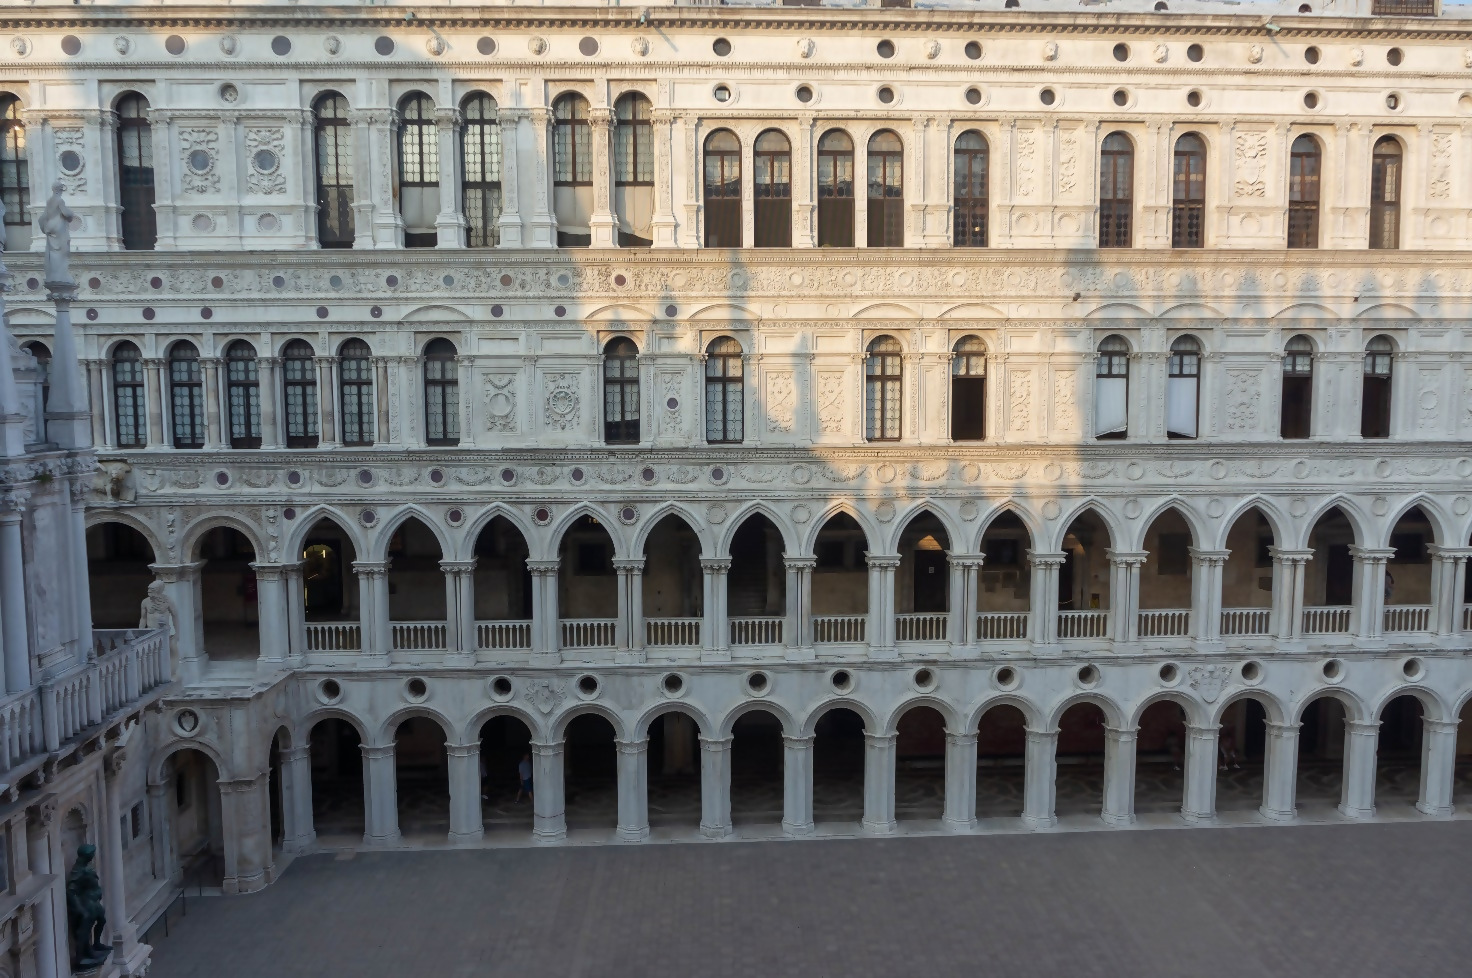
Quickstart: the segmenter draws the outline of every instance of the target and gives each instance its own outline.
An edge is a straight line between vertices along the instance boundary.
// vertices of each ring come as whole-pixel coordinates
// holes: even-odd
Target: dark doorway
[[[947,597],[945,584],[947,568],[947,559],[945,551],[917,550],[913,553],[915,564],[913,590],[914,612],[919,613],[941,613],[946,611]]]
[[[344,611],[343,562],[335,541],[311,540],[303,548],[303,576],[305,591],[305,609],[308,614],[338,615]]]
[[[1328,548],[1326,573],[1325,604],[1329,606],[1345,606],[1353,604],[1353,562],[1348,544],[1331,544]]]

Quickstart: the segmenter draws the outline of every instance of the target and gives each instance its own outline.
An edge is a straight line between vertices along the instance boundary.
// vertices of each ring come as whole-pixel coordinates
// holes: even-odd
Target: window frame
[[[154,250],[157,242],[156,181],[155,158],[150,120],[151,104],[142,93],[130,91],[119,96],[114,105],[117,130],[115,138],[119,193],[119,230],[125,250]],[[131,153],[139,161],[134,165],[127,164]]]
[[[1322,149],[1319,140],[1311,134],[1305,133],[1296,136],[1290,147],[1288,183],[1287,247],[1291,249],[1317,249],[1319,245],[1319,222],[1323,175]]]
[[[1361,437],[1379,439],[1390,438],[1393,407],[1395,344],[1388,336],[1381,334],[1371,338],[1366,344],[1362,370]]]
[[[867,211],[866,244],[870,248],[903,247],[905,235],[904,190],[904,141],[894,130],[885,128],[875,132],[870,136],[866,149],[866,195]],[[876,143],[888,136],[897,144],[897,148],[876,148]]]
[[[336,91],[324,91],[312,101],[314,182],[316,193],[318,247],[325,249],[354,247],[356,235],[354,208],[354,160],[352,127],[350,118],[351,106],[347,98]],[[330,107],[332,114],[323,114]]]
[[[628,336],[616,336],[606,342],[603,349],[601,375],[602,379],[604,440],[605,445],[638,445],[641,439],[640,414],[640,352],[637,344]]]
[[[989,185],[990,177],[989,142],[980,130],[970,129],[958,135],[953,145],[952,164],[953,226],[953,247],[988,248],[989,232]],[[980,147],[962,146],[962,140],[974,135],[981,143]],[[963,185],[963,171],[965,188],[969,191],[981,190],[979,196],[972,192],[962,195],[959,190]]]
[[[865,442],[899,442],[903,437],[904,355],[903,346],[896,337],[885,334],[873,338],[866,347],[864,366],[865,387],[864,430]]]
[[[461,208],[466,221],[467,248],[490,248],[500,245],[499,222],[503,212],[502,177],[504,163],[498,102],[489,93],[476,91],[468,94],[461,102],[462,126],[460,134],[461,174]]]
[[[701,186],[704,215],[703,241],[706,248],[742,248],[743,229],[742,146],[739,136],[729,128],[721,128],[709,133],[704,141],[702,150]],[[713,144],[729,137],[735,148],[716,148]],[[715,181],[711,165],[715,164]],[[728,192],[734,187],[734,195]]]
[[[1200,435],[1200,410],[1201,368],[1203,349],[1199,339],[1190,334],[1181,334],[1171,342],[1167,360],[1167,394],[1166,435],[1167,439],[1196,440]],[[1195,435],[1170,431],[1169,391],[1170,379],[1188,379],[1195,380],[1193,412],[1193,426],[1196,430]]]
[[[949,436],[953,442],[985,441],[987,436],[986,426],[988,349],[983,339],[975,334],[969,334],[957,340],[952,346],[950,370],[950,401]],[[976,425],[975,431],[958,432],[958,421],[963,414],[957,407],[964,401],[968,403],[977,402],[966,419]],[[959,385],[975,391],[962,396],[963,388]]]
[[[281,372],[287,448],[316,448],[320,438],[320,404],[315,352],[309,343],[302,339],[292,339],[282,349]]]
[[[1313,409],[1315,370],[1315,349],[1311,340],[1303,334],[1296,334],[1285,343],[1281,374],[1280,417],[1280,438],[1286,440],[1301,440],[1311,438],[1313,433]],[[1289,434],[1288,393],[1296,386],[1305,388],[1304,395],[1294,395],[1293,402],[1302,404],[1303,418],[1295,418],[1294,431],[1302,430],[1301,434]]]
[[[460,397],[457,346],[447,338],[437,337],[427,342],[423,348],[421,377],[424,388],[424,429],[425,443],[430,446],[442,447],[458,445],[461,439],[460,418]],[[431,434],[437,426],[439,435]]]
[[[113,430],[116,447],[121,449],[146,448],[148,439],[146,373],[141,351],[135,343],[125,340],[114,347],[109,359],[112,384]],[[124,434],[125,418],[131,433],[127,438]],[[126,378],[120,366],[128,363]]]
[[[338,384],[339,388],[342,443],[344,447],[366,447],[375,444],[377,409],[375,393],[375,370],[370,346],[364,340],[355,337],[342,342],[338,352]],[[354,375],[350,379],[347,367],[349,363],[365,363],[366,380],[358,376],[354,367]],[[350,419],[356,430],[350,436]]]
[[[1124,131],[1115,131],[1107,135],[1100,145],[1100,181],[1099,248],[1104,249],[1126,249],[1133,247],[1133,191],[1135,180],[1135,143]],[[1122,184],[1126,188],[1123,197],[1118,193]],[[1104,194],[1107,185],[1110,189],[1109,195]],[[1120,171],[1126,170],[1122,181]]]
[[[235,340],[226,348],[224,360],[226,380],[227,431],[231,449],[260,449],[263,443],[262,396],[259,372],[259,357],[253,345],[244,340]]]
[[[19,97],[11,93],[0,93],[0,197],[5,203],[4,225],[31,228],[29,163],[26,139],[26,127]]]
[[[744,350],[739,341],[732,337],[722,336],[711,341],[706,347],[704,372],[705,384],[705,435],[707,444],[741,444],[744,440],[744,423],[745,363]],[[733,422],[730,409],[733,403],[736,407],[736,416]],[[719,437],[713,437],[713,422],[717,427]]]
[[[817,144],[815,173],[816,177],[818,218],[817,247],[853,248],[855,241],[854,222],[855,193],[855,147],[852,135],[840,128],[832,128],[823,133]],[[835,137],[843,139],[847,144],[846,149],[825,148],[824,143]],[[825,168],[829,171],[826,183],[824,177]],[[829,240],[836,234],[840,240]],[[848,177],[846,183],[843,178],[845,171]]]
[[[1404,190],[1405,150],[1400,141],[1391,135],[1384,135],[1376,141],[1372,150],[1370,186],[1369,249],[1374,250],[1399,250],[1401,236],[1401,204]]]
[[[753,144],[753,177],[754,247],[790,247],[792,242],[792,164],[791,139],[782,129],[770,128],[759,133]],[[770,148],[771,139],[781,139],[783,149]],[[778,194],[768,188],[784,188],[786,193]],[[776,179],[785,172],[785,180]],[[763,146],[764,141],[770,142],[768,147]]]
[[[1171,248],[1176,249],[1197,249],[1205,247],[1205,210],[1208,143],[1199,133],[1191,132],[1178,137],[1174,145],[1171,178],[1172,219],[1171,224]],[[1197,148],[1182,148],[1189,140],[1193,140]]]
[[[594,165],[589,101],[579,93],[568,92],[559,96],[553,103],[553,186],[592,186]]]
[[[205,446],[207,439],[207,422],[203,367],[197,346],[188,341],[179,341],[170,346],[167,358],[169,366],[169,429],[172,446],[177,449],[199,449]],[[191,437],[181,438],[181,432]]]
[[[1094,418],[1095,440],[1123,440],[1129,438],[1129,410],[1132,348],[1128,340],[1115,332],[1103,338],[1095,348],[1095,402],[1097,406],[1099,395],[1099,381],[1124,379],[1124,391],[1125,425],[1119,429],[1098,433],[1099,419]]]

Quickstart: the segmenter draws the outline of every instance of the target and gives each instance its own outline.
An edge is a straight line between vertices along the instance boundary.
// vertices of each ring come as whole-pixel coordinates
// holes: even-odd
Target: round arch
[[[1395,699],[1407,696],[1417,699],[1422,707],[1424,720],[1442,721],[1459,715],[1448,712],[1445,702],[1432,690],[1420,685],[1405,684],[1391,688],[1368,706],[1367,715],[1377,721],[1381,719],[1386,706]]]
[[[642,741],[648,738],[650,729],[654,721],[660,717],[672,713],[680,713],[686,715],[696,723],[702,737],[710,738],[715,728],[711,720],[701,709],[686,701],[669,700],[652,706],[636,719],[633,725],[634,741]]]
[[[908,698],[899,704],[884,718],[879,730],[880,735],[893,735],[897,734],[899,724],[904,715],[915,709],[926,708],[935,710],[942,718],[948,733],[961,733],[961,713],[955,705],[933,695],[919,695]]]
[[[982,718],[994,708],[1005,706],[1015,708],[1022,714],[1026,726],[1030,729],[1040,729],[1045,721],[1043,712],[1037,704],[1023,697],[1010,693],[1002,693],[987,697],[977,704],[966,714],[964,732],[969,733],[976,731]]]
[[[1228,709],[1239,702],[1247,700],[1255,701],[1262,706],[1269,722],[1281,724],[1286,722],[1287,712],[1282,701],[1270,691],[1261,687],[1248,687],[1236,690],[1213,705],[1208,715],[1208,725],[1220,725]]]
[[[219,781],[230,780],[230,772],[224,760],[224,754],[220,749],[204,740],[188,738],[174,738],[155,749],[148,771],[148,785],[154,787],[165,784],[164,773],[165,766],[172,756],[184,750],[193,749],[205,755],[214,763]]]
[[[1161,689],[1153,692],[1136,703],[1129,713],[1125,728],[1138,728],[1141,718],[1150,707],[1162,702],[1172,702],[1183,708],[1187,724],[1199,726],[1207,725],[1208,716],[1206,705],[1177,689]]]
[[[767,699],[750,699],[736,705],[721,718],[717,727],[718,737],[723,739],[732,737],[734,725],[743,715],[755,712],[767,712],[778,720],[785,736],[794,736],[793,731],[798,729],[798,725],[792,714],[784,707],[774,701]]]
[[[211,530],[221,527],[225,527],[236,530],[242,534],[250,544],[258,562],[269,559],[269,552],[263,544],[261,531],[251,523],[232,514],[216,512],[201,517],[187,526],[182,536],[181,552],[187,560],[193,560],[196,551],[204,536]]]
[[[1046,719],[1046,730],[1055,731],[1060,728],[1061,719],[1066,712],[1073,707],[1082,704],[1089,704],[1099,707],[1103,714],[1107,725],[1117,728],[1123,727],[1123,712],[1116,702],[1100,693],[1092,691],[1081,691],[1068,696],[1053,707]]]
[[[815,735],[817,723],[824,715],[837,709],[847,709],[859,716],[862,721],[866,733],[876,733],[880,728],[877,718],[870,708],[858,700],[850,697],[835,697],[818,703],[804,718],[801,725],[801,736],[810,737]]]
[[[600,703],[593,702],[575,704],[561,713],[553,720],[551,731],[553,743],[565,740],[568,725],[580,715],[595,714],[609,721],[613,728],[616,740],[628,742],[627,729],[623,717],[616,711]]]
[[[533,741],[537,741],[545,732],[534,714],[512,703],[499,703],[484,708],[473,714],[467,723],[456,733],[459,739],[456,743],[465,744],[478,742],[485,724],[497,716],[509,716],[523,723],[530,734]]]
[[[456,730],[455,724],[442,714],[422,704],[414,704],[399,709],[390,714],[380,725],[377,731],[377,740],[367,746],[386,746],[393,743],[399,726],[409,719],[422,718],[436,723],[447,740]]]
[[[169,555],[166,549],[158,539],[152,527],[131,513],[122,510],[108,509],[92,509],[85,512],[84,531],[100,526],[115,524],[126,526],[138,532],[148,544],[154,555],[153,564],[162,563]]]
[[[369,729],[366,721],[354,714],[340,707],[323,707],[312,711],[297,721],[297,729],[304,731],[304,741],[309,741],[312,730],[321,722],[331,719],[341,720],[354,729],[363,745],[370,745]]]
[[[1346,721],[1360,722],[1368,715],[1363,700],[1352,691],[1340,686],[1321,686],[1311,690],[1292,705],[1290,716],[1293,723],[1301,723],[1305,711],[1309,705],[1320,699],[1331,698],[1338,700],[1344,708]]]

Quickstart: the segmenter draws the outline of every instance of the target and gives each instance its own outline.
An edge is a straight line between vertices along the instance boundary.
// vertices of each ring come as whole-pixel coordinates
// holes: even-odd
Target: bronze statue
[[[99,878],[92,864],[97,848],[89,843],[78,846],[76,862],[68,877],[66,889],[68,917],[74,948],[73,967],[79,969],[93,968],[103,963],[111,952],[112,948],[100,940],[107,924],[102,902],[103,893]]]

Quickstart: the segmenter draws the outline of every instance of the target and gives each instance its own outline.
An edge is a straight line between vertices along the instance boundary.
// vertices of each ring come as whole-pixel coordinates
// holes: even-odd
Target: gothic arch
[[[1331,510],[1337,507],[1343,513],[1350,524],[1355,538],[1355,545],[1366,546],[1372,535],[1369,531],[1370,521],[1346,496],[1337,496],[1325,501],[1309,512],[1300,525],[1300,534],[1297,544],[1297,548],[1307,548],[1309,540],[1318,522]]]
[[[1040,552],[1040,541],[1047,539],[1047,531],[1031,512],[1015,500],[1008,500],[998,504],[991,510],[977,520],[978,528],[973,537],[972,549],[975,553],[980,551],[985,534],[994,522],[1004,513],[1012,513],[1021,521],[1028,534],[1031,548]]]
[[[752,501],[743,509],[728,517],[724,534],[718,541],[718,548],[712,556],[730,557],[730,544],[736,533],[749,517],[756,513],[767,518],[777,529],[782,536],[784,551],[789,556],[796,556],[798,535],[797,531],[792,527],[790,519],[779,516],[771,506],[763,501]]]
[[[841,513],[848,515],[853,518],[865,535],[866,544],[870,552],[878,553],[877,544],[885,537],[879,527],[875,526],[870,516],[847,499],[832,501],[828,506],[809,521],[806,537],[802,542],[802,555],[813,555],[817,537],[829,520]]]
[[[1442,546],[1460,546],[1459,542],[1451,529],[1452,521],[1448,519],[1437,500],[1424,493],[1418,493],[1402,502],[1397,508],[1390,510],[1383,523],[1377,546],[1389,547],[1389,538],[1397,523],[1413,508],[1419,508],[1426,517],[1432,528],[1434,535],[1432,543]]]
[[[897,553],[899,541],[912,521],[927,513],[935,517],[941,524],[947,535],[947,553],[960,553],[966,535],[956,523],[949,509],[941,505],[939,501],[926,498],[913,502],[892,520],[890,526],[891,531],[884,542],[887,546],[886,553]]]
[[[1179,514],[1192,534],[1191,546],[1205,550],[1204,543],[1211,535],[1210,528],[1204,524],[1199,514],[1181,497],[1173,495],[1154,504],[1154,508],[1142,513],[1140,517],[1133,521],[1138,532],[1128,542],[1129,548],[1135,550],[1144,550],[1144,541],[1152,525],[1165,514],[1173,510]]]
[[[533,542],[539,534],[539,528],[528,521],[522,513],[505,503],[493,502],[486,506],[465,524],[456,541],[458,545],[454,559],[461,560],[468,559],[473,553],[476,541],[493,520],[499,516],[505,518],[521,535],[528,548],[529,554],[533,552]]]
[[[632,556],[638,557],[643,555],[648,538],[658,524],[667,517],[674,516],[684,522],[700,541],[702,556],[712,556],[714,552],[714,543],[709,536],[709,527],[707,523],[692,512],[686,503],[675,501],[662,502],[652,513],[642,515],[631,546]]]
[[[417,519],[436,539],[440,547],[442,560],[452,559],[453,544],[437,520],[417,504],[409,504],[398,509],[382,522],[370,541],[371,549],[366,547],[364,552],[372,555],[366,559],[377,561],[387,560],[388,548],[394,533],[410,519]]]
[[[1209,549],[1225,549],[1227,538],[1235,524],[1249,511],[1256,508],[1268,522],[1273,534],[1274,546],[1288,548],[1287,542],[1293,535],[1293,522],[1283,514],[1271,500],[1258,494],[1239,502],[1218,521],[1217,534],[1213,539]]]
[[[1109,535],[1111,547],[1122,548],[1129,535],[1113,513],[1103,501],[1093,497],[1087,497],[1076,504],[1074,508],[1060,516],[1056,523],[1048,552],[1056,552],[1061,549],[1063,540],[1073,523],[1088,512],[1092,512],[1104,526]]]
[[[599,504],[587,500],[576,505],[560,516],[543,535],[544,552],[543,559],[556,559],[560,552],[563,539],[575,523],[583,516],[591,516],[604,528],[613,544],[615,559],[629,557],[626,538],[620,528],[623,524],[611,513],[603,511]],[[529,549],[533,541],[528,537]]]
[[[293,530],[287,535],[283,545],[284,559],[290,560],[292,555],[299,556],[307,537],[318,523],[324,520],[330,522],[342,530],[354,547],[355,554],[366,554],[368,545],[359,532],[359,524],[328,505],[320,504],[299,515],[293,523]]]

